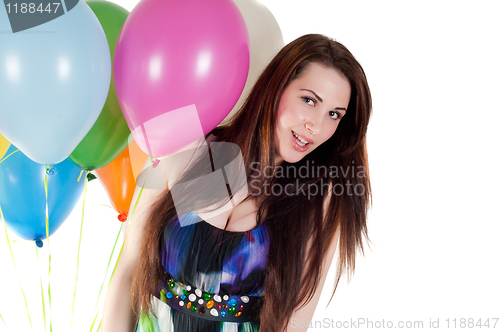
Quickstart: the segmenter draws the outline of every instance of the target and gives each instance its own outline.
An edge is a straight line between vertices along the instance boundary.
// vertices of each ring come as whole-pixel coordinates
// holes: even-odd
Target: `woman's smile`
[[[292,144],[294,147],[296,149],[301,152],[305,152],[309,147],[309,146],[311,143],[307,140],[298,135],[293,131],[291,131],[292,135]]]
[[[316,63],[312,63],[307,66],[299,77],[290,82],[283,92],[279,104],[276,121],[276,155],[275,159],[278,163],[284,160],[290,163],[298,162],[306,155],[315,149],[332,136],[336,130],[340,120],[345,114],[350,99],[351,89],[350,84],[346,78],[338,73],[335,69],[325,67]]]

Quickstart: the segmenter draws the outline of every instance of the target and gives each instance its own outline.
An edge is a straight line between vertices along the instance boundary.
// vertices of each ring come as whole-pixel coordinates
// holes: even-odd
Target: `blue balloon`
[[[63,13],[63,6],[57,7],[61,15],[46,22],[15,33],[13,16],[7,10],[14,11],[13,2],[10,7],[0,5],[0,133],[31,159],[41,164],[52,165],[60,162],[67,158],[89,131],[99,116],[107,97],[111,79],[111,58],[108,43],[102,27],[94,13],[84,1],[79,1],[68,11]],[[37,6],[36,11],[23,14],[22,19],[35,18],[42,14]],[[53,3],[51,8],[52,12],[56,9]]]
[[[45,205],[46,201],[44,184],[46,171],[46,166],[35,162],[25,156],[23,152],[19,151],[13,154],[0,164],[0,203],[6,223],[14,232],[22,238],[29,240],[46,239],[46,232]],[[53,234],[67,218],[74,208],[83,191],[85,178],[84,176],[78,181],[82,169],[78,167],[69,158],[53,166],[51,175],[47,175],[47,200],[49,219],[49,235]],[[5,156],[17,150],[12,144]],[[37,241],[38,246],[41,241]]]

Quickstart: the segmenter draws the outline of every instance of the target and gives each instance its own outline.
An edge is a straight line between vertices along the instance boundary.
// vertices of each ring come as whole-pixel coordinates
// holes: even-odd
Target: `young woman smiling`
[[[192,146],[197,148],[188,158],[172,155],[166,163],[167,188],[143,192],[133,222],[127,231],[125,246],[107,296],[103,320],[103,331],[251,331],[274,332],[307,330],[303,323],[312,318],[335,252],[339,247],[336,286],[343,271],[353,274],[357,249],[363,249],[363,236],[367,238],[366,215],[371,196],[366,147],[366,133],[371,111],[371,96],[363,69],[348,50],[341,44],[321,35],[313,34],[301,37],[284,47],[263,72],[242,108],[228,123],[222,124]],[[196,186],[196,193],[185,191],[183,186],[226,166],[225,151],[216,150],[219,143],[233,143],[241,150],[242,168],[249,186],[230,191],[232,205],[208,185]],[[280,167],[309,167],[313,164],[325,172],[313,172],[313,176],[270,176],[263,171]],[[342,177],[330,177],[327,171],[330,167],[363,169],[365,172],[344,172]],[[211,148],[212,167],[205,167],[199,154],[207,145]],[[304,189],[315,186],[327,189],[304,195]],[[191,208],[191,213],[178,213],[180,203]],[[258,189],[266,186],[288,190],[265,192]],[[193,202],[198,193],[206,194],[201,205]],[[355,194],[333,188],[359,187]],[[190,220],[187,225],[179,221]]]

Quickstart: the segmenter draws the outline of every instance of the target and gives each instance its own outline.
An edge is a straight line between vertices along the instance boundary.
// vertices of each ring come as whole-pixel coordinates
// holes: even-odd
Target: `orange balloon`
[[[143,168],[146,161],[149,157],[146,153],[143,152],[143,151],[134,140],[132,140],[128,147],[131,163],[134,179],[138,178]]]
[[[136,186],[136,180],[142,168],[149,156],[140,149],[134,140],[130,143],[129,147],[125,149],[109,164],[95,171],[100,181],[106,190],[114,209],[119,213],[118,219],[122,222],[127,220],[129,209]]]

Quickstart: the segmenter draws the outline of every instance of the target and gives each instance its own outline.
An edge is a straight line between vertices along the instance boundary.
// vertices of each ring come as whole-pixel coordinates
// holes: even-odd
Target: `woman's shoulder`
[[[211,134],[207,136],[206,141],[207,142],[215,142],[217,141],[217,137],[213,134]]]
[[[215,135],[211,134],[206,137],[204,136],[188,145],[176,152],[166,157],[160,158],[163,172],[165,176],[166,184],[167,188],[170,188],[173,184],[196,159],[207,149],[207,143],[216,142],[217,138]]]

